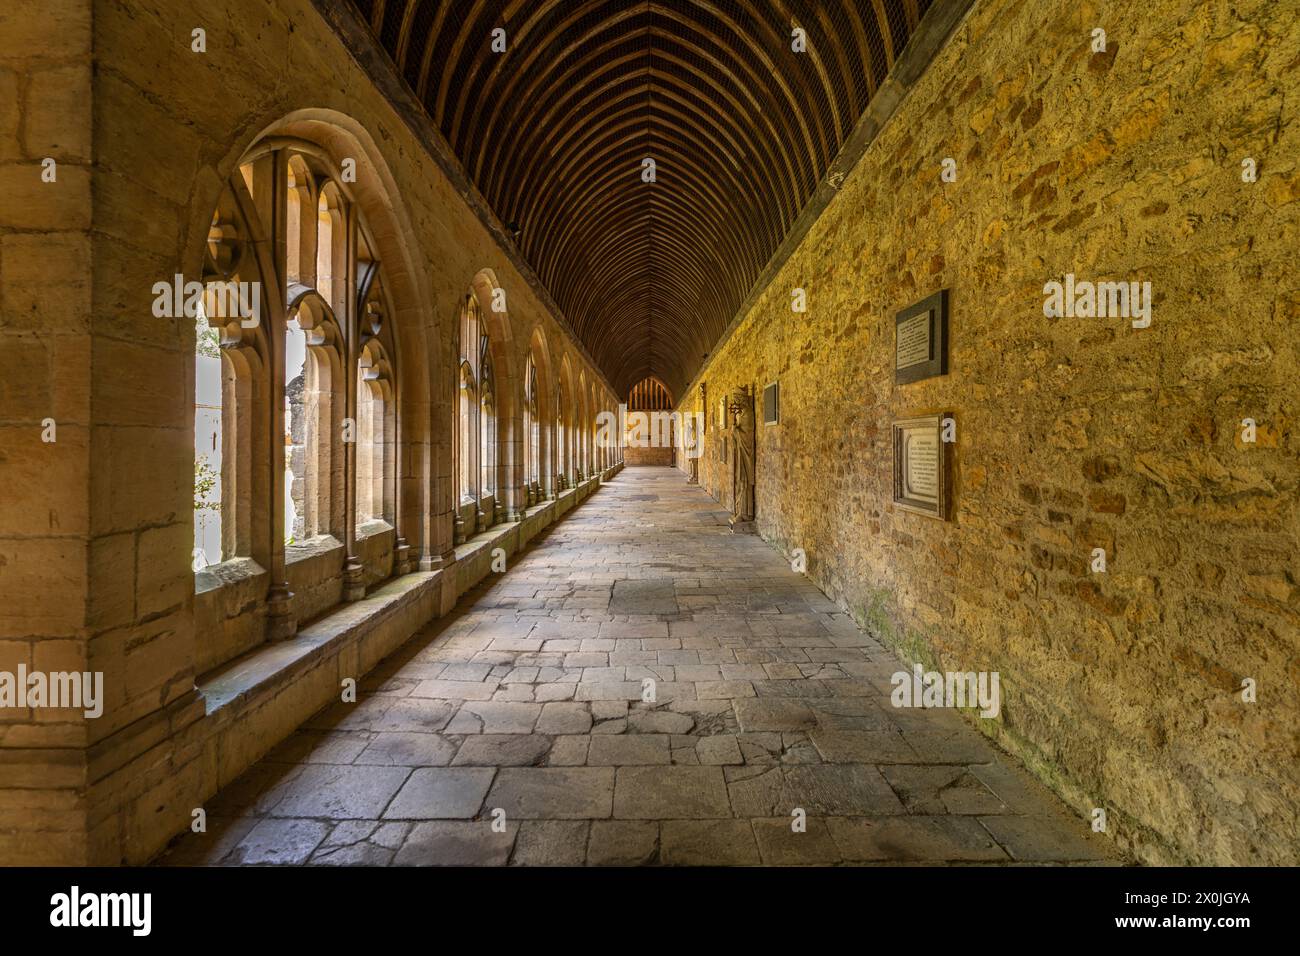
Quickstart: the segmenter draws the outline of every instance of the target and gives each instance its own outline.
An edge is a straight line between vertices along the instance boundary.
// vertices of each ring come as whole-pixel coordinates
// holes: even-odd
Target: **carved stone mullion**
[[[344,297],[346,314],[334,319],[342,324],[344,368],[344,415],[346,421],[353,423],[352,441],[342,441],[342,435],[338,435],[344,456],[343,478],[344,482],[343,513],[345,554],[343,599],[352,603],[365,597],[365,567],[357,551],[356,529],[357,497],[356,493],[357,453],[355,438],[355,425],[358,407],[357,374],[360,361],[361,319],[356,298],[356,255],[358,232],[357,212],[355,206],[349,206],[347,210],[345,258],[346,293]]]
[[[284,362],[285,342],[285,320],[287,244],[286,236],[287,222],[288,156],[286,150],[279,150],[258,162],[254,175],[255,186],[259,179],[270,194],[264,211],[269,213],[269,229],[274,276],[262,276],[264,286],[274,283],[276,295],[263,297],[275,300],[267,303],[265,336],[268,344],[268,368],[271,397],[269,429],[273,440],[268,463],[270,473],[271,553],[270,582],[267,598],[266,626],[268,639],[272,641],[286,640],[296,633],[297,621],[292,612],[292,597],[286,574],[284,532],[284,455],[278,444],[284,432],[283,398],[286,387]]]

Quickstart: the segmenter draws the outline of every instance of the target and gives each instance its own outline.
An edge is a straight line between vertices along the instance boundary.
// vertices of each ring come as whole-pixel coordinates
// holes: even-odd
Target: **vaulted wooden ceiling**
[[[654,374],[679,396],[718,339],[804,207],[932,0],[352,0],[500,220],[519,229],[515,243],[619,392]],[[643,182],[643,159],[655,160],[655,183]],[[796,27],[806,32],[806,52],[791,49]],[[491,49],[495,29],[505,29],[506,52]]]

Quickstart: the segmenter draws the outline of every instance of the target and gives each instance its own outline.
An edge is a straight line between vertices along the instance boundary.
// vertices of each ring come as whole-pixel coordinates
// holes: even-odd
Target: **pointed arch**
[[[528,496],[534,504],[554,494],[555,458],[553,435],[555,378],[549,345],[543,328],[538,324],[530,338],[528,354],[528,368],[523,385],[525,407],[527,414],[525,433],[527,467],[525,477]]]
[[[575,471],[578,481],[584,480],[589,470],[589,464],[587,454],[587,424],[589,418],[587,404],[587,380],[585,368],[579,368],[575,392],[574,438],[575,446]]]
[[[219,559],[252,558],[250,566],[268,582],[265,598],[239,612],[249,624],[227,623],[211,641],[197,634],[195,670],[208,670],[266,637],[288,637],[300,621],[328,609],[330,601],[362,597],[369,585],[410,568],[404,533],[431,546],[423,481],[433,471],[428,460],[407,464],[410,449],[429,445],[408,440],[426,424],[429,370],[435,366],[425,331],[430,310],[410,254],[419,244],[378,147],[359,122],[331,110],[302,110],[272,121],[249,140],[235,144],[217,166],[217,176],[197,180],[193,215],[186,227],[192,249],[180,265],[192,275],[200,258],[205,284],[256,282],[260,298],[257,321],[240,322],[214,299],[205,317],[216,338],[224,391],[234,397],[215,412],[226,480],[219,491],[236,502],[223,516]],[[196,574],[195,622],[219,622],[223,589],[243,572]],[[317,581],[320,561],[297,567],[295,557],[313,558],[322,551],[297,553],[285,541],[323,535],[321,549],[342,554],[333,581]],[[300,342],[303,368],[290,376],[286,363],[292,335]],[[373,510],[372,541],[360,546],[357,529]],[[303,526],[298,532],[285,507],[298,494]],[[196,365],[211,354],[212,338],[196,340]],[[345,437],[356,427],[365,436],[359,444]],[[303,415],[294,420],[294,399]]]
[[[627,403],[629,411],[671,411],[675,406],[672,390],[657,376],[652,374],[647,376],[630,388]]]
[[[569,355],[565,354],[561,360],[556,389],[556,409],[555,416],[556,446],[558,450],[558,484],[561,489],[569,486],[575,475],[574,440],[573,436],[575,419],[575,388],[574,375]]]

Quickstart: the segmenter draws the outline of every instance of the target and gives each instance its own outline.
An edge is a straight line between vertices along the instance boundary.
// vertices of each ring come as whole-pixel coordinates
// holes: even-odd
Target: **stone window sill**
[[[394,527],[384,519],[377,518],[363,522],[357,526],[356,533],[356,539],[360,542],[375,536],[394,531]]]
[[[331,535],[326,534],[315,536],[306,540],[285,547],[285,565],[290,565],[326,554],[335,549],[341,549],[344,545]]]
[[[249,557],[235,557],[214,565],[209,566],[195,573],[195,595],[202,594],[246,581],[266,573],[265,569]]]

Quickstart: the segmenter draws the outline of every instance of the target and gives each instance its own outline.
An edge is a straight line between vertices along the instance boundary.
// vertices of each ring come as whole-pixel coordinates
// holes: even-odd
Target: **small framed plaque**
[[[894,502],[902,509],[946,520],[948,507],[948,456],[942,434],[944,415],[938,414],[895,421],[893,425],[894,465]]]
[[[763,419],[764,425],[774,425],[779,424],[779,382],[774,382],[764,387],[763,395]]]
[[[897,313],[896,317],[895,384],[904,384],[948,373],[948,290],[943,289]]]

